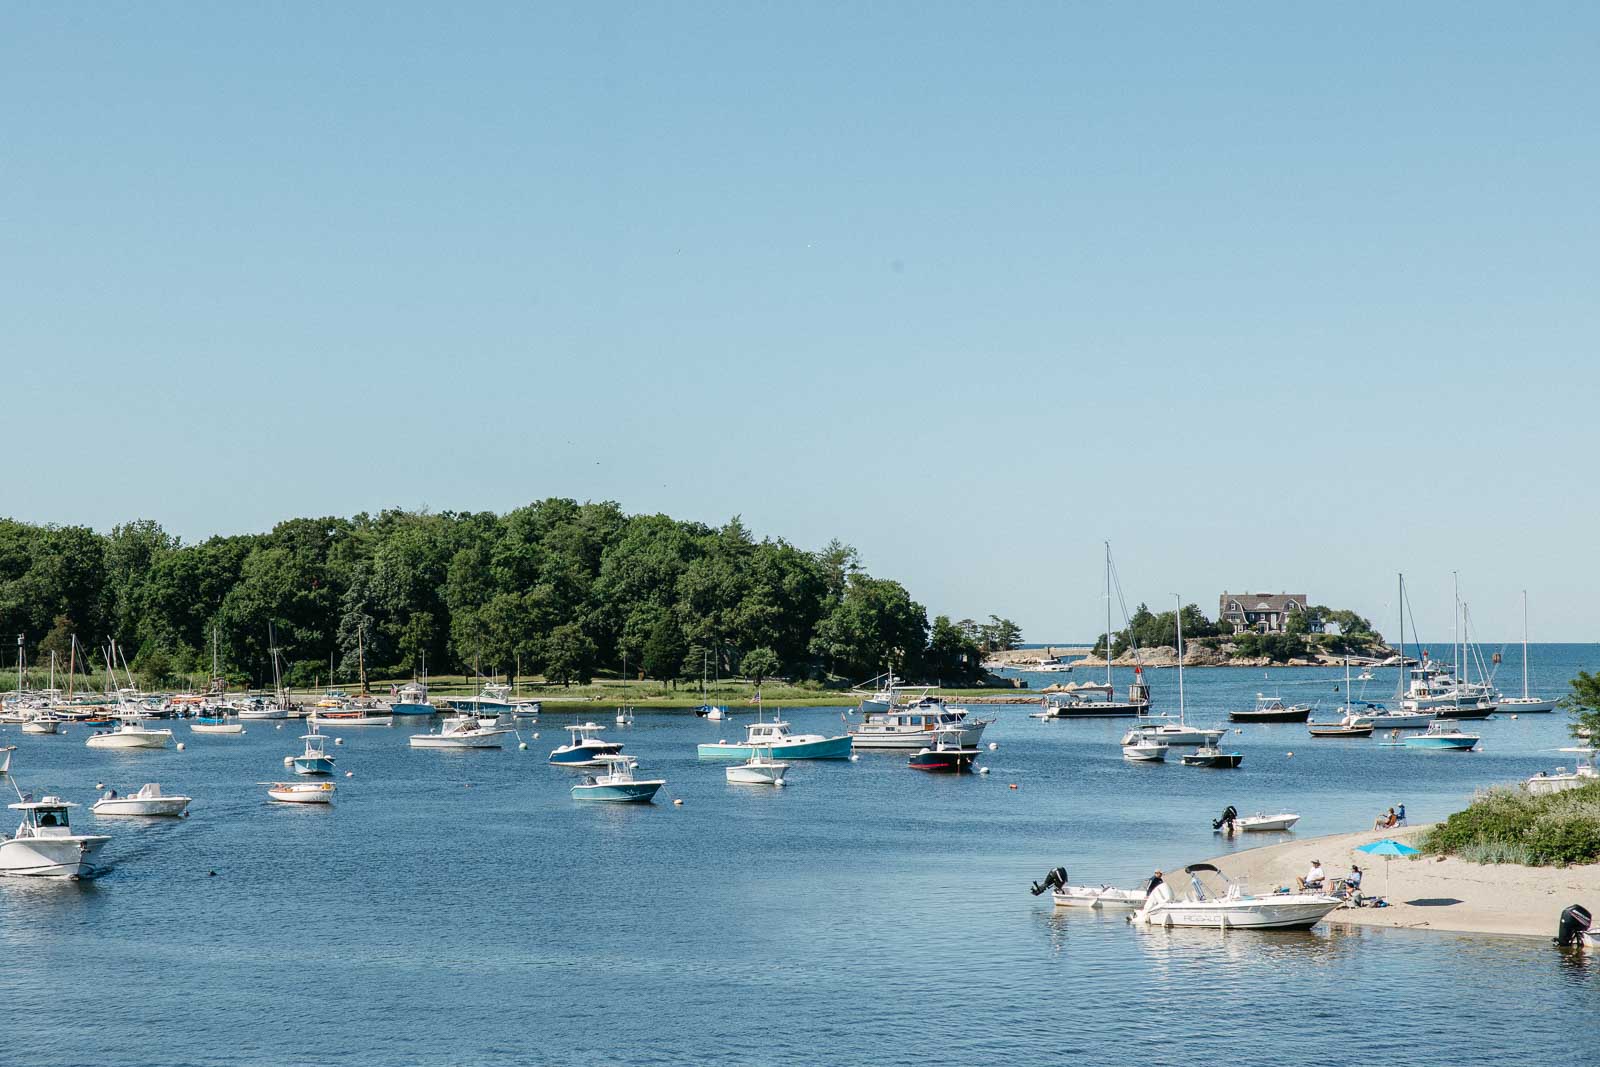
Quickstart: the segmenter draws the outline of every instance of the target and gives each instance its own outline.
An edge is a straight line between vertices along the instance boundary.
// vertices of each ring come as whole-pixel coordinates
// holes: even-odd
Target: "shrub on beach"
[[[1454,814],[1428,832],[1419,845],[1425,853],[1456,856],[1474,863],[1515,863],[1537,866],[1560,866],[1600,862],[1600,782],[1577,789],[1538,797],[1523,790],[1499,787],[1481,792],[1465,810]]]

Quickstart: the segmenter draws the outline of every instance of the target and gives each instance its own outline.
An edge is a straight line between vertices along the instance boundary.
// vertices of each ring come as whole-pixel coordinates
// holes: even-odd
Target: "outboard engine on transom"
[[[1067,884],[1068,876],[1065,867],[1058,867],[1049,871],[1041,883],[1033,883],[1030,890],[1035,897],[1046,892],[1054,890],[1063,890]]]
[[[1561,913],[1557,936],[1551,940],[1559,947],[1566,947],[1583,944],[1585,935],[1591,929],[1592,919],[1590,912],[1581,905],[1573,905],[1568,907]]]
[[[1222,812],[1218,819],[1213,820],[1212,827],[1214,831],[1221,830],[1230,835],[1234,832],[1236,822],[1238,818],[1238,812],[1234,806],[1229,805]]]

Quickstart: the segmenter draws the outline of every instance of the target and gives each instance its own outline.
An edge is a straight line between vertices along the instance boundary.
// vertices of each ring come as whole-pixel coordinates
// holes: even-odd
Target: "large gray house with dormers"
[[[1305,594],[1233,593],[1224,592],[1219,599],[1219,621],[1231,627],[1235,634],[1252,630],[1263,633],[1285,633],[1288,616],[1293,612],[1306,610],[1308,602]]]

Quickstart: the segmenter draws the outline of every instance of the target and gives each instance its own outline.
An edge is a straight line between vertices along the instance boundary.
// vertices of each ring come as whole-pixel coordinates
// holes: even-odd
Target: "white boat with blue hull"
[[[818,734],[795,734],[790,732],[788,723],[779,721],[747,723],[747,737],[741,744],[724,741],[699,744],[697,751],[700,759],[749,759],[768,749],[772,757],[784,760],[805,759],[848,759],[852,753],[852,736],[847,734],[830,737]]]
[[[658,791],[665,783],[665,779],[637,779],[633,773],[638,761],[632,756],[613,754],[601,757],[601,762],[608,769],[603,773],[586,777],[571,787],[571,795],[576,801],[619,803],[650,803]]]
[[[51,795],[36,802],[25,795],[21,801],[7,806],[21,813],[21,822],[13,835],[0,840],[0,875],[73,880],[91,878],[103,872],[105,868],[94,864],[93,859],[109,841],[109,836],[75,834],[70,827],[69,809],[78,806]]]
[[[428,691],[425,682],[412,682],[400,688],[396,694],[396,699],[389,704],[389,713],[395,716],[430,716],[438,710],[428,701]]]
[[[295,773],[302,775],[332,775],[335,765],[335,759],[326,752],[326,739],[323,735],[312,733],[300,737],[305,743],[304,751],[301,755],[292,757],[292,767]]]
[[[1445,720],[1434,720],[1424,733],[1405,736],[1402,740],[1404,747],[1437,750],[1470,750],[1476,747],[1481,739],[1480,735],[1465,733],[1452,722]]]
[[[552,764],[575,767],[595,767],[604,766],[609,758],[620,754],[623,747],[621,743],[601,740],[598,736],[605,728],[593,722],[587,723],[565,727],[572,736],[570,742],[551,751],[547,762]]]

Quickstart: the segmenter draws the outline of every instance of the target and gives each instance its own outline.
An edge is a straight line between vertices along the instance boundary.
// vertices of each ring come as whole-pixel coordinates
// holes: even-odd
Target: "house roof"
[[[1237,602],[1240,610],[1248,612],[1255,611],[1265,611],[1288,612],[1291,601],[1298,609],[1304,609],[1307,605],[1307,598],[1305,594],[1230,593],[1224,592],[1219,601],[1223,611],[1233,610],[1230,606],[1233,602]]]

